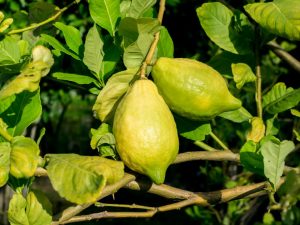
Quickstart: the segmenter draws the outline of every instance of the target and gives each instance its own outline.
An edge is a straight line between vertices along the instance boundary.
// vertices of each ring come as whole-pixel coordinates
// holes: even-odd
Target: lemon
[[[154,65],[151,74],[156,85],[160,93],[172,111],[186,118],[197,120],[207,120],[213,118],[223,112],[235,110],[241,107],[241,101],[233,96],[228,89],[225,79],[215,70],[211,67],[198,61],[192,59],[178,58],[172,58],[160,57]]]
[[[115,113],[113,125],[113,131],[116,141],[116,148],[120,157],[126,166],[132,170],[150,177],[153,182],[159,184],[164,183],[166,171],[169,166],[175,159],[178,153],[179,145],[178,135],[175,121],[171,112],[164,100],[159,94],[156,85],[151,81],[146,79],[142,79],[136,81],[129,89],[121,101]]]

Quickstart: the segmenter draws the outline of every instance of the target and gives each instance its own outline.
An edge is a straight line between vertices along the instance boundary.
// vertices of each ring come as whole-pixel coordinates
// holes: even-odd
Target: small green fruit
[[[153,67],[152,76],[160,94],[161,94],[171,110],[181,116],[196,120],[205,120],[213,118],[223,112],[235,110],[241,107],[241,101],[233,96],[229,91],[226,83],[223,77],[211,67],[198,61],[190,59],[176,58],[170,58],[160,57]]]
[[[115,113],[113,127],[113,133],[115,137],[117,150],[122,160],[127,167],[139,173],[149,176],[155,184],[160,184],[164,182],[166,171],[168,167],[175,159],[178,153],[179,143],[176,125],[172,113],[163,99],[159,94],[155,85],[152,81],[144,79],[136,81],[129,89],[119,105]]]

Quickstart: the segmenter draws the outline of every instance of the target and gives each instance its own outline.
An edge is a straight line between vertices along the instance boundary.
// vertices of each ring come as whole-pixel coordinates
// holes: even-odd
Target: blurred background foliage
[[[28,129],[27,134],[36,138],[42,128],[46,128],[46,134],[43,138],[41,144],[42,155],[49,153],[75,153],[89,155],[98,154],[90,148],[90,129],[99,127],[99,121],[94,118],[91,110],[96,98],[85,89],[77,85],[73,85],[48,76],[42,80],[41,89],[41,97],[43,105],[43,114],[40,120]],[[253,199],[234,200],[228,203],[209,207],[192,206],[178,211],[160,213],[149,219],[104,219],[100,224],[131,224],[158,225],[162,224],[185,225],[204,224],[202,225],[219,224],[229,225],[238,224],[247,225],[245,224],[269,225],[274,224],[293,225],[300,224],[300,211],[297,191],[288,198],[283,187],[282,195],[277,197],[282,200],[284,195],[287,206],[284,210],[272,210],[270,214],[266,212],[269,200],[266,196]],[[195,10],[204,2],[197,0],[167,0],[163,23],[168,30],[174,42],[174,57],[193,58],[203,62],[218,66],[219,58],[213,58],[222,50],[210,41],[201,27]],[[248,184],[254,181],[264,181],[261,177],[245,172],[241,166],[231,162],[212,162],[198,161],[185,163],[170,167],[166,178],[166,183],[188,190],[201,192],[217,190]],[[7,17],[14,17],[12,28],[23,28],[34,22],[39,22],[49,17],[43,9],[38,16],[28,18],[28,12],[37,8],[32,6],[41,2],[48,2],[48,13],[58,10],[52,5],[62,8],[70,3],[70,1],[48,0],[49,1],[0,0],[0,10],[4,12]],[[263,91],[268,91],[275,82],[283,81],[288,87],[299,88],[299,74],[290,67],[267,48],[263,46],[261,50],[262,57]],[[237,152],[245,141],[245,135],[242,131],[249,127],[249,123],[234,123],[217,117],[212,123],[215,134],[229,146],[232,150]],[[93,23],[89,15],[88,5],[86,1],[82,1],[77,5],[70,7],[57,21],[76,27],[84,37]],[[170,201],[148,194],[143,194],[128,190],[122,189],[112,197],[105,198],[104,202],[113,202],[114,198],[120,203],[132,204],[131,203],[154,206]],[[246,88],[239,90],[235,88],[232,76],[228,75],[228,84],[234,95],[242,99],[244,107],[252,114],[256,114],[256,107],[254,103],[255,87],[251,84],[245,84]],[[70,72],[75,71],[79,74],[89,73],[81,63],[76,63],[69,57],[65,55],[57,55],[53,71]],[[283,139],[292,136],[290,127],[300,128],[300,120],[290,120],[289,110],[276,118],[280,123],[280,132],[277,136]],[[298,43],[279,38],[277,42],[295,57],[300,59],[300,49]],[[181,151],[192,151],[198,148],[191,141],[181,137]],[[51,24],[39,32],[46,32],[63,41],[61,34]],[[287,164],[293,166],[298,166],[300,161],[299,153],[294,153],[289,156]],[[68,204],[56,196],[50,198],[56,200],[54,213],[59,211]],[[242,9],[242,6],[255,0],[225,1],[236,8]],[[204,141],[214,147],[219,148],[214,141],[208,138]],[[36,185],[45,185],[46,181],[41,180]],[[87,222],[83,224],[97,224],[101,222]],[[91,211],[98,210],[92,207]],[[45,7],[44,3],[41,7]]]

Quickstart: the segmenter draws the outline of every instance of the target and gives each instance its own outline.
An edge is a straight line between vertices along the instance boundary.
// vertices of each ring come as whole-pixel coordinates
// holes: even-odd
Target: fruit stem
[[[217,149],[215,149],[201,141],[195,141],[194,144],[199,147],[207,151],[217,151]]]
[[[152,64],[152,61],[151,63],[154,54],[157,47],[158,41],[159,41],[160,31],[159,31],[155,33],[153,42],[152,43],[150,47],[144,62],[143,62],[141,67],[140,74],[141,78],[145,78],[146,76],[146,74],[147,66]],[[158,17],[157,18],[160,23],[161,25],[162,23],[163,17],[165,9],[165,0],[160,0],[159,7]]]
[[[210,136],[220,145],[223,149],[228,151],[230,149],[224,144],[226,143],[224,143],[212,132],[210,132]]]

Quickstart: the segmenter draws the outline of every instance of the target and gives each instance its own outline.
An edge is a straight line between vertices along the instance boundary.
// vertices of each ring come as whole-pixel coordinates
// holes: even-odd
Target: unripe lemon
[[[170,58],[160,57],[153,67],[152,76],[157,87],[160,93],[172,111],[184,117],[196,120],[205,120],[213,118],[223,112],[235,110],[241,107],[241,101],[233,96],[229,91],[226,83],[223,77],[218,72],[208,65],[192,59],[176,58]]]
[[[179,143],[176,125],[172,113],[163,99],[159,94],[155,85],[152,81],[145,79],[135,81],[121,101],[115,113],[113,125],[113,133],[115,137],[117,151],[125,165],[132,170],[150,177],[155,184],[160,184],[164,182],[166,171],[169,165],[174,161],[179,149]]]

